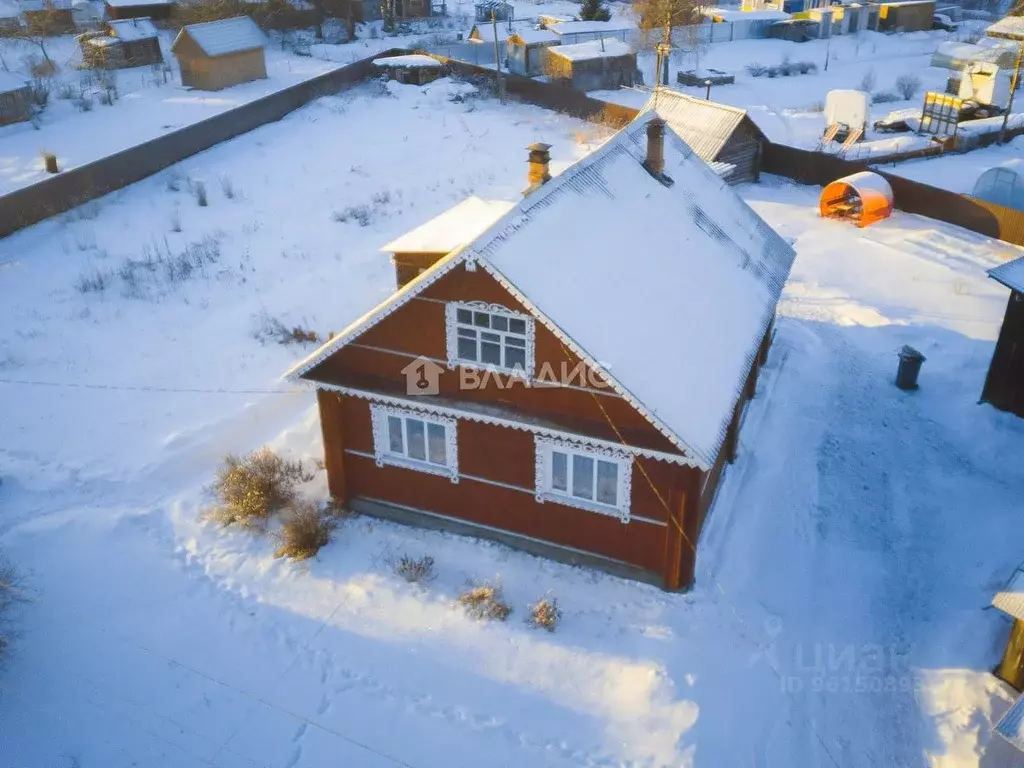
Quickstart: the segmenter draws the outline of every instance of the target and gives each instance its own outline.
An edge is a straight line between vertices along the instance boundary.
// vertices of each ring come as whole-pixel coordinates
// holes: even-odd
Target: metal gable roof
[[[1024,753],[1024,696],[1020,696],[1007,711],[994,727],[994,731],[1020,751]]]
[[[992,606],[1002,611],[1013,618],[1024,620],[1024,569],[1018,568],[1013,574],[1005,588],[996,594],[992,602]]]
[[[191,25],[183,28],[172,46],[173,52],[179,41],[186,33],[207,56],[216,57],[264,47],[266,43],[265,35],[250,17],[242,16],[233,18]]]
[[[707,162],[714,161],[734,132],[739,128],[747,114],[745,110],[690,96],[668,88],[659,87],[645,105],[636,119],[646,121],[654,113],[663,118],[668,124],[693,150],[699,157]]]
[[[1019,258],[988,270],[988,275],[1008,288],[1017,292],[1024,293],[1024,257]]]

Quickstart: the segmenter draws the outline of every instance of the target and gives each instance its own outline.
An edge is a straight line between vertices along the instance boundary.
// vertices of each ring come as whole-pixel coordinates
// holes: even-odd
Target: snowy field
[[[268,443],[295,457],[319,457],[319,431],[311,393],[289,391],[277,377],[307,350],[257,340],[269,317],[325,332],[338,330],[393,290],[393,268],[378,247],[470,194],[514,198],[525,185],[527,144],[550,142],[556,174],[603,138],[596,128],[540,109],[479,98],[466,86],[440,81],[427,87],[368,85],[310,106],[70,214],[0,241],[0,548],[25,574],[28,601],[18,610],[21,636],[0,676],[0,737],[3,766],[210,766],[451,768],[455,766],[1011,766],[989,732],[1011,697],[989,674],[1006,637],[1006,621],[985,606],[1024,554],[1019,524],[1024,422],[976,404],[1007,296],[983,271],[1020,251],[944,224],[900,213],[866,231],[816,217],[817,190],[770,179],[740,191],[798,250],[772,353],[741,435],[740,459],[730,469],[701,543],[696,587],[683,596],[540,560],[495,545],[366,519],[350,520],[316,560],[301,566],[272,558],[273,543],[200,522],[207,486],[222,456]],[[498,579],[517,610],[507,624],[475,624],[450,606],[468,579]],[[440,577],[422,591],[389,572],[390,555],[433,555]],[[927,355],[919,392],[906,395],[892,385],[897,349],[906,342]],[[534,631],[521,622],[527,604],[548,593],[566,613],[556,634]],[[202,264],[189,274],[168,268],[191,244]],[[187,181],[206,181],[210,205],[199,208]],[[323,473],[305,490],[322,499]]]

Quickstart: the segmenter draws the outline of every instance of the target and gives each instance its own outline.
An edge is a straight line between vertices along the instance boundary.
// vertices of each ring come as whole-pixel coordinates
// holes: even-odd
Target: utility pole
[[[1008,102],[1004,115],[998,138],[998,143],[1002,145],[1005,141],[1005,135],[1007,130],[1009,117],[1012,111],[1015,93],[1018,87],[1020,72],[1022,65],[1022,59],[1024,59],[1024,41],[1018,41],[1019,47],[1016,57],[1013,73],[1011,80]]]
[[[498,94],[501,104],[505,102],[504,86],[503,85],[499,44],[498,39],[497,22],[495,10],[492,8],[491,13],[491,17],[494,39],[495,60]]]

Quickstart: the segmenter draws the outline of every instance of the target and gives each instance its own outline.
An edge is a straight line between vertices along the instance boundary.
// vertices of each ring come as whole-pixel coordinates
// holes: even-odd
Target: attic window
[[[449,303],[446,308],[446,334],[449,367],[464,365],[485,368],[527,378],[532,377],[534,368],[534,323],[533,318],[498,305],[475,302],[463,303]]]

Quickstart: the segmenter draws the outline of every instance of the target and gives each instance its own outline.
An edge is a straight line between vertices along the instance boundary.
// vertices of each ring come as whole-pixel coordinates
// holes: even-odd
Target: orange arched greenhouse
[[[833,181],[823,189],[820,199],[820,213],[822,217],[846,219],[864,227],[889,217],[893,209],[893,194],[889,183],[879,174],[867,171],[862,171]]]

